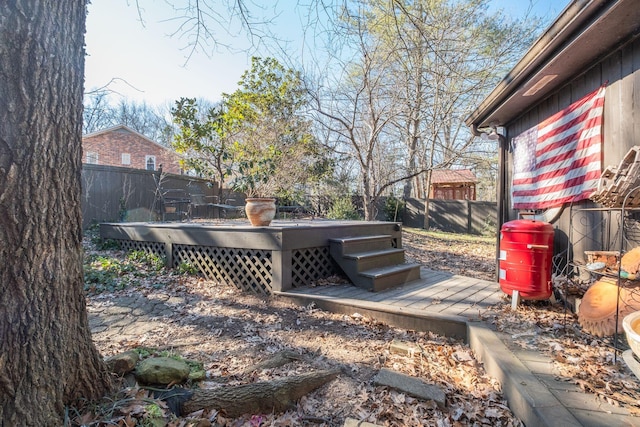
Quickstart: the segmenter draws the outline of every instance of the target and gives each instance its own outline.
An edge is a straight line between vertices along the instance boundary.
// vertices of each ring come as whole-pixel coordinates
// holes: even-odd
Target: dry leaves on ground
[[[600,338],[584,332],[580,326],[575,315],[560,303],[552,304],[545,302],[523,302],[516,311],[512,311],[508,301],[501,305],[484,314],[484,319],[505,335],[506,339],[520,348],[537,350],[548,356],[553,365],[553,371],[559,380],[578,385],[585,393],[593,393],[599,398],[615,406],[623,406],[633,414],[640,416],[640,382],[623,361],[620,351],[614,352],[612,337]],[[623,335],[617,343],[619,347],[624,347]]]
[[[131,289],[90,298],[89,305],[115,301],[131,292],[154,295],[160,292],[185,301],[173,314],[162,317],[163,327],[132,340],[122,341],[110,330],[94,334],[94,339],[102,354],[106,356],[139,347],[169,350],[183,357],[201,362],[207,372],[207,380],[197,385],[204,388],[268,380],[320,369],[340,368],[343,372],[338,379],[301,399],[296,408],[283,414],[249,414],[239,419],[227,419],[217,413],[200,414],[215,419],[218,425],[233,426],[295,426],[299,425],[342,426],[345,418],[350,417],[389,426],[429,425],[436,426],[496,425],[509,426],[522,425],[514,417],[502,398],[498,382],[486,375],[468,347],[464,343],[435,335],[392,328],[356,313],[349,316],[328,313],[315,308],[294,306],[275,299],[266,299],[244,293],[236,289],[194,277],[180,277],[159,290],[154,285],[159,281],[155,279]],[[373,386],[371,378],[383,367],[414,376],[441,387],[447,395],[447,409],[441,410],[432,402],[420,400],[391,389]],[[299,359],[281,367],[245,373],[246,368],[282,350],[289,350],[299,355]],[[393,340],[411,343],[422,350],[411,356],[391,353],[388,348]],[[181,418],[173,425],[181,425]]]
[[[143,348],[172,353],[202,363],[208,378],[197,387],[214,387],[267,380],[321,369],[340,368],[342,373],[336,380],[300,399],[296,407],[283,414],[251,414],[235,419],[228,419],[216,411],[203,412],[172,420],[170,426],[197,425],[193,418],[208,419],[216,426],[342,426],[347,417],[388,426],[522,426],[521,422],[515,418],[501,395],[500,385],[486,374],[467,345],[462,342],[431,334],[393,328],[354,312],[350,315],[327,313],[312,306],[298,307],[274,298],[265,298],[242,292],[235,288],[193,276],[178,275],[174,273],[147,271],[145,277],[130,278],[128,271],[120,278],[131,285],[121,290],[91,295],[88,300],[89,313],[96,313],[102,308],[139,296],[171,302],[171,310],[152,320],[159,322],[159,326],[135,337],[122,337],[116,327],[94,332],[94,341],[103,355],[108,356],[135,348]],[[419,378],[440,387],[446,393],[447,405],[445,409],[438,408],[433,402],[420,400],[393,389],[373,385],[372,378],[380,368],[387,368]],[[150,398],[146,397],[143,405],[129,405],[101,420],[98,413],[92,413],[92,425],[140,425],[151,417],[148,410]],[[247,373],[246,368],[282,350],[294,351],[300,358],[284,366]],[[412,344],[421,350],[411,355],[391,353],[390,344],[395,341]],[[138,395],[140,388],[122,390],[128,397],[111,400],[131,402],[131,394]],[[124,256],[118,252],[108,252],[105,256]],[[160,413],[167,414],[159,402]]]
[[[626,366],[619,351],[614,353],[612,338],[599,338],[583,331],[575,315],[561,303],[551,304],[547,302],[523,302],[517,311],[512,311],[505,294],[505,302],[485,313],[484,319],[498,331],[504,333],[508,342],[524,349],[541,351],[548,356],[560,380],[579,385],[586,393],[594,393],[603,400],[616,406],[624,406],[632,413],[640,415],[640,381]],[[411,256],[429,268],[495,281],[496,263],[496,239],[441,233],[430,233],[420,230],[406,229],[403,235],[403,244]],[[569,288],[571,294],[582,295],[588,287],[581,283],[570,283],[562,285]],[[617,342],[618,348],[625,348],[624,336],[620,336]]]
[[[416,262],[434,270],[445,271],[455,274],[470,277],[493,281],[496,276],[496,246],[495,237],[472,236],[438,232],[429,232],[419,229],[403,228],[403,246],[409,261]]]

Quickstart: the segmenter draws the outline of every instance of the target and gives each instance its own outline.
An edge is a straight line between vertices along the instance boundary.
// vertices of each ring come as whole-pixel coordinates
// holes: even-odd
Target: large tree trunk
[[[111,382],[91,338],[83,293],[81,208],[80,199],[81,145],[85,18],[85,0],[15,0],[3,3],[0,9],[0,391],[0,426],[61,426],[65,406],[81,397],[91,399],[102,397]]]

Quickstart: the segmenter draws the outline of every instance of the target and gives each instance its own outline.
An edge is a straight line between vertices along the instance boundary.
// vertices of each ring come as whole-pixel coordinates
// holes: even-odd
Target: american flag
[[[588,198],[597,187],[601,172],[602,127],[605,87],[604,85],[536,126],[525,131],[512,140],[513,163],[512,196],[513,209],[527,209],[536,210],[554,207]]]

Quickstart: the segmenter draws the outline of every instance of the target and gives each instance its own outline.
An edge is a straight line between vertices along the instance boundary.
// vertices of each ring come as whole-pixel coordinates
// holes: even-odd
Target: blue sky
[[[244,36],[230,37],[222,30],[218,31],[219,38],[238,52],[234,53],[222,48],[207,55],[197,52],[186,62],[188,52],[186,39],[170,35],[175,32],[179,23],[170,19],[175,13],[165,0],[139,0],[144,26],[140,21],[135,0],[92,0],[88,7],[86,42],[85,91],[105,85],[113,78],[121,79],[109,86],[123,97],[140,102],[145,100],[149,105],[172,104],[174,100],[184,96],[218,100],[223,92],[229,93],[235,90],[242,73],[249,67],[251,54],[242,51],[250,46]],[[523,16],[531,5],[536,15],[548,17],[552,20],[569,4],[571,0],[491,0],[491,6],[515,17]],[[293,15],[282,14],[273,30],[295,43],[301,27]],[[268,9],[293,10],[298,0],[280,0],[276,3],[267,0]],[[183,4],[185,0],[170,0],[174,4]],[[115,95],[111,101],[119,99]],[[222,4],[221,0],[212,0]]]

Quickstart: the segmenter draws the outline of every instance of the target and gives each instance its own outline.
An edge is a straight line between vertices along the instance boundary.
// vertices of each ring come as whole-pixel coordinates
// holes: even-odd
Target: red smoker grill
[[[514,290],[518,291],[520,298],[532,300],[542,300],[549,299],[552,294],[552,287],[551,278],[554,232],[552,225],[541,221],[523,219],[507,222],[502,226],[500,237],[499,282],[502,291],[511,296]]]

